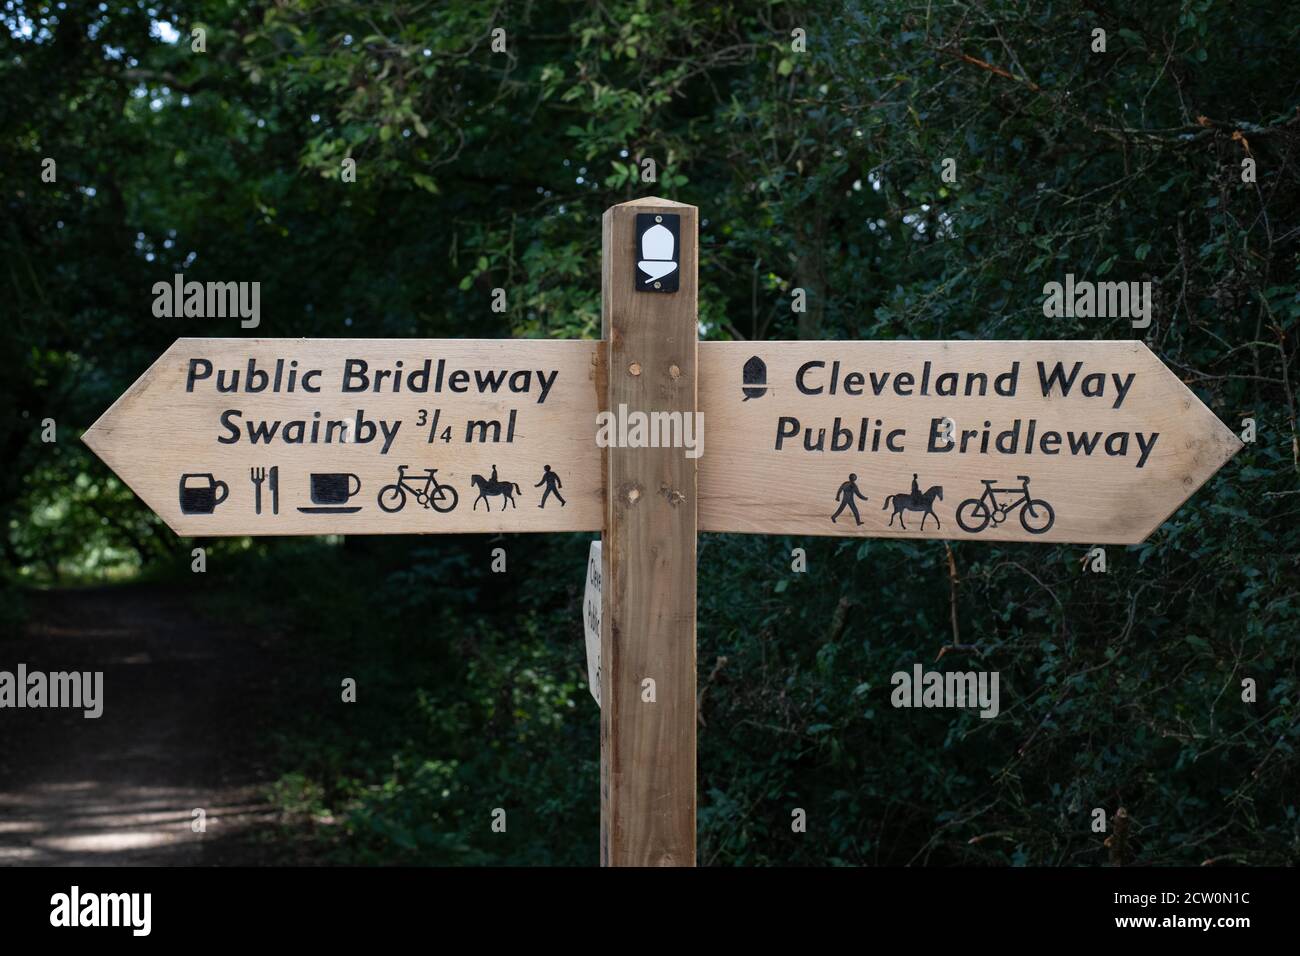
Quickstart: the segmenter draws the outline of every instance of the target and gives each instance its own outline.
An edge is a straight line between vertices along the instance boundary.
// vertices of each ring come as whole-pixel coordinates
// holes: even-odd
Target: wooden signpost
[[[604,865],[694,865],[695,849],[697,460],[680,447],[610,447],[605,449],[606,518],[602,536],[603,578],[601,732],[601,860]],[[607,410],[626,408],[648,414],[693,415],[697,409],[697,209],[650,198],[609,208],[603,218],[602,329],[607,351],[605,368]],[[660,278],[659,258],[639,240],[648,229],[666,229],[673,233],[677,268]],[[673,291],[657,292],[645,284],[670,277]]]
[[[179,339],[85,434],[84,441],[180,536],[602,531],[586,576],[600,608],[584,607],[590,671],[601,720],[601,862],[605,865],[694,865],[696,793],[696,535],[701,531],[1090,543],[1137,543],[1146,537],[1240,448],[1242,443],[1139,341],[697,343],[697,209],[660,199],[642,199],[607,209],[603,223],[602,342],[525,340]]]
[[[592,531],[601,529],[603,502],[599,450],[593,442],[598,343],[584,341],[237,339],[180,339],[86,432],[83,439],[177,534],[193,536],[500,532],[505,531]]]
[[[1141,542],[1241,447],[1241,442],[1139,341],[958,341],[826,342],[712,342],[701,346],[701,405],[708,412],[707,449],[700,468],[700,527],[706,531],[1122,544]]]

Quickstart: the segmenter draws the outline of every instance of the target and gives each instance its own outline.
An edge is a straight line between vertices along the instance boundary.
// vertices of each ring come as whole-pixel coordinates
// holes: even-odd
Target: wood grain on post
[[[682,448],[608,448],[604,455],[606,499],[602,557],[604,609],[601,638],[601,865],[694,865],[696,812],[696,587],[697,467]],[[649,197],[609,208],[603,217],[602,326],[605,343],[605,410],[694,414],[697,409],[697,207]],[[676,292],[637,291],[637,216],[648,213],[680,216],[678,287]],[[654,701],[646,701],[645,680],[654,680]]]

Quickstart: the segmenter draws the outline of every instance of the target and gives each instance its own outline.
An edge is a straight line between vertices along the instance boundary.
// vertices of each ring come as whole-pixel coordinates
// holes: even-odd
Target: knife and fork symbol
[[[254,467],[250,469],[250,478],[255,488],[255,511],[257,515],[262,515],[262,484],[269,478],[269,491],[271,499],[271,514],[278,514],[278,466],[273,466],[268,470],[264,467]]]

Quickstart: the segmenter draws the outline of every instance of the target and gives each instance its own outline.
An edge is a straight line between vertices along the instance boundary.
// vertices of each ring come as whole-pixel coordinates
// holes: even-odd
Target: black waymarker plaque
[[[635,273],[637,290],[641,291],[670,293],[678,291],[680,274],[680,216],[675,214],[642,213],[636,215]]]

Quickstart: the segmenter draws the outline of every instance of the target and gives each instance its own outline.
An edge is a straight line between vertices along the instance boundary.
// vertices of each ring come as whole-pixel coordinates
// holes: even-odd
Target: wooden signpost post
[[[598,575],[589,560],[587,586],[599,596],[598,614],[584,607],[585,626],[599,628],[595,695],[601,716],[601,862],[605,865],[693,865],[695,861],[696,537],[698,531],[1130,544],[1144,539],[1242,446],[1239,440],[1139,341],[697,343],[698,232],[696,208],[656,198],[612,206],[603,220],[602,341],[491,340],[179,339],[84,435],[85,442],[180,536],[601,531]]]
[[[688,457],[682,447],[609,447],[605,449],[606,519],[602,535],[603,599],[601,654],[601,860],[604,865],[694,865],[695,849],[697,459]],[[605,363],[607,410],[620,413],[623,407],[670,422],[697,411],[697,209],[651,198],[607,209],[603,219],[602,328],[608,357]],[[674,244],[657,250],[677,254],[676,268],[661,277],[656,255],[637,240],[649,229],[667,229],[675,236]],[[670,278],[673,291],[658,292],[644,284]]]

